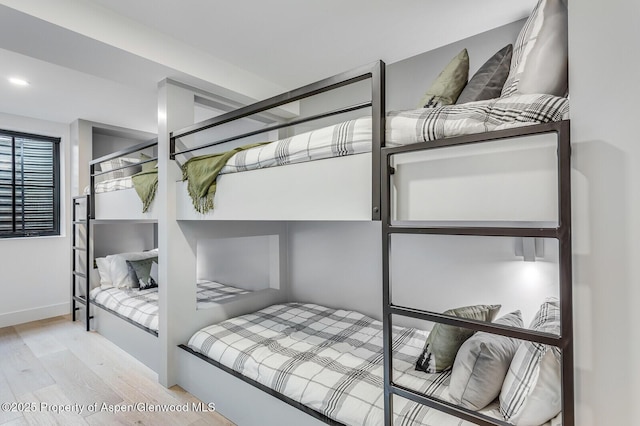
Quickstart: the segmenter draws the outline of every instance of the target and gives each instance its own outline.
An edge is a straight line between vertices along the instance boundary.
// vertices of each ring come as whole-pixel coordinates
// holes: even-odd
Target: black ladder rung
[[[558,228],[535,228],[513,227],[453,227],[443,226],[429,227],[389,225],[386,229],[388,234],[422,234],[445,235],[480,236],[491,236],[545,238],[560,238],[560,232]]]
[[[83,278],[86,278],[86,274],[84,273],[73,271],[73,275]]]
[[[73,296],[73,299],[77,302],[86,305],[86,299],[84,297],[80,296]],[[80,308],[76,308],[77,311]]]
[[[406,307],[392,305],[389,310],[391,314],[410,317],[469,329],[491,333],[528,341],[545,344],[562,348],[567,342],[561,336],[527,329],[522,329],[505,325],[469,319]]]
[[[416,391],[397,384],[392,383],[390,387],[391,393],[415,402],[438,410],[448,414],[474,423],[479,425],[488,426],[512,426],[511,424],[499,419],[494,418],[472,410],[467,409],[449,402],[432,396],[426,395]]]

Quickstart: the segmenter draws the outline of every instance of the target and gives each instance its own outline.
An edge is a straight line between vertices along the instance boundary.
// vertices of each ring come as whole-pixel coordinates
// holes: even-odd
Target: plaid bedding
[[[130,176],[128,177],[124,177],[106,180],[95,184],[95,193],[101,193],[133,188],[133,184],[132,177]],[[85,194],[89,194],[91,189],[87,186],[84,191]]]
[[[346,425],[383,425],[383,382],[382,323],[357,312],[331,309],[313,304],[289,303],[269,307],[251,314],[241,316],[204,328],[193,335],[187,344],[190,348],[280,393]],[[415,362],[429,333],[411,328],[395,328],[393,344],[393,377],[395,383],[444,399],[448,398],[449,371],[433,374],[414,370]],[[409,425],[454,426],[471,424],[436,410],[399,398],[394,398],[394,425]]]
[[[99,287],[94,289],[90,293],[90,300],[94,303],[116,312],[151,330],[158,331],[158,295],[157,288],[153,288],[144,290],[134,290],[122,289],[113,287],[104,289]]]
[[[97,287],[90,292],[90,300],[94,303],[116,312],[154,331],[158,331],[158,289],[154,288],[143,290],[122,289],[113,287],[104,289]],[[241,294],[249,293],[250,291],[236,288],[209,281],[202,281],[197,283],[197,305],[198,309],[210,308],[220,301]]]
[[[396,146],[469,134],[491,131],[568,119],[569,107],[568,99],[544,94],[517,94],[509,97],[473,102],[464,104],[389,113],[386,122],[386,146]],[[231,157],[220,173],[224,174],[328,158],[362,153],[371,151],[371,117],[364,117],[308,132],[238,153]]]

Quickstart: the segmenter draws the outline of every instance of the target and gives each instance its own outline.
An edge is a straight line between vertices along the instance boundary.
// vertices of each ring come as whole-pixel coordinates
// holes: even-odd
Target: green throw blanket
[[[158,173],[156,167],[155,169],[140,172],[132,176],[133,185],[143,204],[143,213],[146,213],[155,197],[158,185]]]
[[[213,200],[216,190],[216,180],[218,175],[228,160],[238,152],[269,143],[268,142],[245,145],[226,152],[196,157],[190,159],[182,166],[183,176],[183,180],[188,180],[188,192],[192,200],[195,209],[200,213],[207,213],[213,209]]]

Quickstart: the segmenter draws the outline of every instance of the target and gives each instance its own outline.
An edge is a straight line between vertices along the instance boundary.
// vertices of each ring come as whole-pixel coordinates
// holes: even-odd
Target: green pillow
[[[469,71],[469,58],[467,50],[463,49],[457,56],[452,59],[435,80],[425,94],[419,104],[417,108],[431,108],[446,105],[451,105],[455,103],[467,83]]]
[[[139,287],[140,290],[157,287],[156,281],[150,276],[153,263],[158,261],[158,257],[149,258],[140,260],[128,260],[126,261],[129,272],[129,279],[136,282],[138,285],[132,288]]]
[[[152,161],[147,163],[144,163],[140,166],[142,166],[142,172],[147,172],[155,170],[157,167],[157,159],[156,161]],[[151,159],[153,157],[149,157],[148,155],[140,153],[140,158],[142,161],[146,161]]]
[[[466,328],[437,323],[435,324],[428,337],[423,351],[416,363],[416,370],[420,370],[429,373],[435,373],[440,372],[452,367],[457,353],[462,344],[475,333],[473,330]],[[457,317],[488,322],[492,322],[502,305],[477,305],[446,310],[443,314]]]

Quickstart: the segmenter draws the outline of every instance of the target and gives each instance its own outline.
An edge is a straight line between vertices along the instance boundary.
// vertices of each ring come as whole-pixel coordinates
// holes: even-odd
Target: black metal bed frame
[[[384,197],[382,201],[383,303],[385,426],[393,425],[393,395],[399,396],[480,425],[511,425],[505,422],[416,391],[394,383],[392,375],[392,319],[394,315],[403,316],[486,332],[559,347],[562,355],[562,418],[564,426],[574,426],[574,400],[572,284],[570,151],[569,121],[563,121],[457,137],[391,148],[382,148],[382,190]],[[481,236],[538,237],[558,239],[559,245],[559,269],[561,332],[559,336],[551,334],[462,318],[393,304],[391,299],[390,240],[391,234],[419,234]],[[391,156],[398,154],[494,141],[511,138],[544,134],[557,133],[558,226],[533,228],[505,227],[410,226],[393,224],[391,214],[391,177],[394,171],[391,165]]]
[[[372,107],[372,220],[382,220],[384,374],[385,426],[392,426],[392,396],[397,395],[465,420],[482,425],[510,425],[508,423],[415,391],[394,383],[391,375],[392,315],[405,316],[556,346],[562,352],[562,419],[565,426],[574,426],[572,282],[570,156],[569,121],[562,121],[444,139],[391,148],[385,148],[385,64],[381,60],[372,64],[349,71],[181,129],[170,133],[169,159],[175,160],[177,156],[262,133],[368,107]],[[500,236],[553,238],[559,240],[561,336],[460,318],[433,312],[393,305],[390,296],[391,287],[389,262],[390,236],[398,233],[479,236]],[[559,218],[557,227],[484,227],[410,226],[393,224],[391,220],[391,177],[393,170],[390,165],[390,158],[397,154],[542,134],[557,133],[558,173],[558,210]],[[176,149],[176,140],[236,120],[366,79],[371,79],[371,101],[275,125],[180,151]],[[178,346],[184,350],[328,424],[337,424],[321,414],[261,385],[183,345]]]
[[[132,165],[125,166],[106,171],[96,172],[96,166],[102,162],[114,159],[149,148],[158,144],[157,138],[132,146],[90,161],[90,194],[73,197],[73,223],[72,252],[73,257],[72,270],[72,321],[76,320],[77,302],[86,306],[85,325],[86,331],[90,331],[90,321],[93,317],[90,313],[90,305],[92,304],[157,337],[159,332],[150,329],[106,307],[91,301],[89,295],[91,285],[90,280],[90,274],[93,263],[92,259],[93,255],[90,248],[91,223],[103,223],[103,220],[95,220],[95,178],[104,174],[156,161],[157,156]],[[86,251],[86,269],[85,273],[76,272],[76,251]],[[85,244],[82,248],[77,245],[75,225],[85,225]],[[85,298],[76,295],[76,277],[85,278]],[[86,200],[86,217],[78,219],[76,215],[76,209],[82,199]]]
[[[90,278],[90,251],[88,243],[90,240],[90,228],[89,221],[90,217],[89,208],[89,195],[82,195],[72,197],[72,245],[71,249],[72,259],[72,267],[71,282],[72,290],[71,299],[72,321],[76,321],[76,312],[81,309],[77,304],[84,305],[85,309],[85,323],[86,331],[89,331],[91,318],[89,304]],[[85,268],[84,272],[77,271],[77,252],[85,252]],[[82,226],[85,228],[85,242],[84,246],[78,245],[78,228]],[[78,278],[84,279],[85,287],[85,296],[78,295],[77,290]],[[85,205],[85,214],[83,218],[79,218],[77,209],[83,204],[83,200]]]
[[[371,107],[372,123],[372,206],[371,211],[373,220],[380,220],[380,202],[381,198],[380,187],[381,176],[380,167],[380,148],[384,146],[385,134],[384,127],[385,113],[385,64],[382,60],[319,81],[265,100],[240,108],[199,123],[175,131],[170,134],[170,149],[169,158],[174,161],[177,155],[188,153],[263,133],[345,113]],[[244,118],[293,102],[310,97],[362,81],[371,79],[371,100],[320,114],[301,118],[263,128],[231,137],[218,140],[192,148],[177,151],[176,146],[176,140],[220,125]]]

